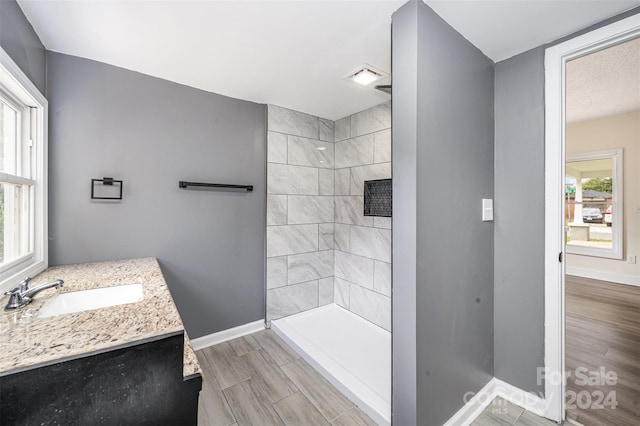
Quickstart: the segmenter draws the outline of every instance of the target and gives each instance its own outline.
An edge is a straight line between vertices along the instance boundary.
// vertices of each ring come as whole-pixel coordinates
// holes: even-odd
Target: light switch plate
[[[493,199],[482,199],[482,221],[493,221]]]

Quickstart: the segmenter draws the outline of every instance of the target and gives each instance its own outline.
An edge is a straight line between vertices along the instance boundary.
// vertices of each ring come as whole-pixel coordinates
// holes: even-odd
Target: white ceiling
[[[640,109],[640,37],[632,40],[579,58],[569,62],[566,67],[566,119],[570,122],[587,120]]]
[[[197,0],[193,1],[175,0],[154,1],[144,0],[17,0],[47,49],[54,51],[95,60],[236,98],[257,102],[274,104],[334,120],[388,100],[389,96],[368,87],[360,87],[342,79],[364,62],[390,73],[390,31],[391,15],[406,0],[294,0],[284,1],[262,0],[245,1]],[[502,60],[580,29],[640,4],[640,0],[565,0],[555,1],[533,0],[442,0],[426,2],[441,16],[494,61]]]

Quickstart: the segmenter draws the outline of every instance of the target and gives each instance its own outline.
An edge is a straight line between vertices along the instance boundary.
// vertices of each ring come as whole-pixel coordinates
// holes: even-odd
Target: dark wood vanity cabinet
[[[198,398],[202,385],[200,373],[184,379],[183,374],[183,356],[184,334],[181,333],[136,345],[87,356],[0,377],[0,425],[197,425]]]

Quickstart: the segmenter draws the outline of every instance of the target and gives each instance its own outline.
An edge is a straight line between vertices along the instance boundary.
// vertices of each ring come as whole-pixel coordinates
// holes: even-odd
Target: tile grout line
[[[223,397],[225,402],[229,408],[229,409],[231,412],[234,422],[235,423],[231,423],[231,425],[238,422],[237,415],[234,411],[233,408],[229,402],[225,393],[223,389],[220,389],[220,393],[221,393]]]
[[[216,379],[216,383],[218,383],[218,386],[216,386],[211,383],[212,388],[219,390],[222,395],[227,406],[231,412],[231,416],[233,417],[233,423],[229,423],[232,424],[237,423],[238,419],[237,419],[232,407],[228,400],[226,394],[225,396],[224,390],[220,384],[211,366],[211,362],[207,356],[205,352],[202,352],[203,355],[208,367],[208,372]]]
[[[269,403],[269,405],[276,415],[281,421],[285,425],[287,424],[275,408],[274,405],[279,402],[287,398],[292,395],[288,395],[288,396],[283,398],[273,403]],[[257,386],[254,390],[262,395],[269,402],[268,394],[267,396],[264,391]],[[269,364],[271,368],[274,368],[280,371],[284,374],[284,371],[281,370],[277,364],[273,365]],[[248,352],[248,353],[263,350],[266,354],[266,350],[257,342],[260,349]],[[249,372],[251,379],[257,379],[253,375]],[[242,362],[246,365],[246,360],[245,362],[243,358]],[[238,357],[241,358],[243,357]]]
[[[341,277],[336,275],[336,279],[337,278],[348,283],[359,287],[365,290],[368,290],[372,292],[390,299],[392,297],[382,293],[374,288],[370,288]]]
[[[387,264],[391,265],[392,262],[390,262],[378,259],[369,257],[343,250],[338,249],[334,249],[334,250],[347,254],[357,257],[358,257],[374,261],[375,262],[387,263]],[[351,225],[345,224],[346,226],[350,226]],[[358,225],[353,225],[356,226]]]
[[[332,420],[336,420],[335,419],[328,419],[324,414],[320,408],[314,401],[306,392],[304,389],[299,389],[299,391],[312,405],[329,424],[331,424]]]
[[[333,137],[334,143],[334,157],[333,161],[334,165],[333,174],[333,192],[332,190],[333,198],[333,233],[332,244],[334,252],[333,259],[333,269],[334,275],[332,285],[332,303],[336,304],[336,290],[335,273],[336,269],[335,254],[335,250],[337,246],[336,241],[336,235],[337,207],[336,188],[337,176],[336,169],[337,171],[336,162],[336,123],[334,120],[334,133]]]

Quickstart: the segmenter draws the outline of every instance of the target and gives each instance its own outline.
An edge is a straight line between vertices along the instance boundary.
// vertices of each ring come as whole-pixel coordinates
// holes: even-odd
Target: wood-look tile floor
[[[372,421],[302,359],[269,329],[261,332],[219,344],[196,352],[204,372],[199,408],[199,425],[336,425],[375,425]],[[601,367],[617,373],[617,384],[613,386],[577,386],[573,375],[567,382],[567,391],[601,391],[605,394],[615,389],[618,406],[614,409],[571,409],[567,411],[567,418],[585,426],[613,425],[618,426],[640,425],[640,288],[571,276],[566,276],[566,368],[573,373],[579,366],[595,372]],[[528,426],[550,426],[555,424],[499,397],[473,422],[473,426],[505,425]]]
[[[522,426],[558,426],[556,423],[544,418],[538,416],[530,412],[519,406],[507,401],[499,397],[494,399],[484,411],[473,421],[472,426],[505,426],[509,425]]]
[[[566,275],[566,369],[573,374],[567,381],[567,391],[577,393],[587,391],[582,401],[585,406],[589,395],[595,395],[592,400],[599,398],[600,391],[605,396],[614,390],[618,404],[615,410],[609,407],[584,409],[576,408],[567,410],[567,418],[572,419],[586,426],[614,425],[619,426],[640,425],[640,287],[637,287]],[[602,367],[617,374],[617,384],[613,386],[576,384],[575,370],[580,367],[590,372],[596,372]]]
[[[203,387],[200,394],[198,424],[204,426],[253,425],[257,426],[278,425],[296,426],[327,425],[372,426],[376,424],[302,359],[281,339],[270,330],[266,330],[196,351],[203,371]]]

